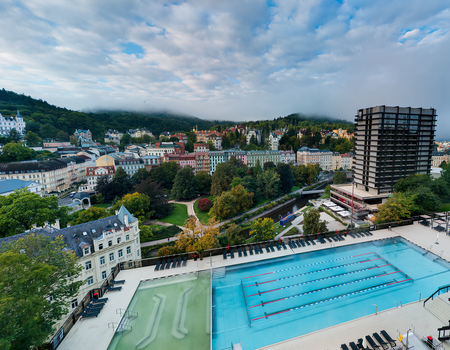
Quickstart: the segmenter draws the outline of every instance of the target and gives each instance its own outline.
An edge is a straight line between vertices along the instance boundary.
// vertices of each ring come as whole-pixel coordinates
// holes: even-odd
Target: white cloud
[[[450,11],[444,2],[425,3],[419,0],[380,1],[375,3],[359,0],[349,0],[342,3],[332,0],[282,0],[269,7],[262,0],[226,1],[189,0],[176,4],[171,2],[135,0],[125,2],[77,0],[66,2],[55,0],[25,0],[20,3],[10,0],[0,1],[0,82],[2,87],[47,100],[51,103],[75,109],[94,108],[164,108],[208,118],[244,120],[271,118],[295,112],[326,114],[351,120],[357,109],[379,104],[432,107],[438,108],[438,125],[443,126],[450,111],[447,101],[449,91]],[[145,53],[142,58],[123,53],[121,44],[131,42],[142,47]]]

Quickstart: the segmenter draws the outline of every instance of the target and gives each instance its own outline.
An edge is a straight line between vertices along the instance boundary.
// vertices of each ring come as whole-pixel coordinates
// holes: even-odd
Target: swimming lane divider
[[[392,282],[392,283],[377,285],[370,288],[360,290],[350,293],[343,294],[332,298],[322,300],[312,303],[301,305],[296,307],[283,310],[273,313],[262,316],[252,319],[252,321],[270,317],[279,314],[291,311],[293,311],[312,306],[346,297],[363,293],[386,287],[395,284],[397,284],[412,280],[412,277],[404,280]]]
[[[401,271],[397,271],[390,273],[386,273],[372,276],[347,282],[345,283],[338,284],[323,288],[313,290],[293,295],[273,300],[265,302],[262,301],[261,304],[257,304],[250,306],[250,308],[267,305],[267,304],[285,300],[291,299],[302,296],[312,294],[318,292],[332,289],[343,286],[361,282],[392,274],[398,273]]]
[[[265,273],[254,275],[241,278],[243,279],[251,278],[255,277],[260,276],[287,271],[305,267],[317,265],[332,262],[348,259],[360,256],[372,254],[377,254],[374,252],[370,252],[368,253],[360,254],[356,255],[339,258],[334,259],[320,262],[313,263],[305,265],[299,266],[295,266],[290,268],[278,270],[273,271]],[[378,253],[377,256],[379,256]]]
[[[361,272],[383,267],[388,266],[391,264],[386,264],[384,265],[383,265],[367,268],[357,270],[340,274],[335,275],[322,278],[304,282],[287,286],[274,289],[270,290],[247,295],[247,297],[249,297],[263,294],[276,291],[281,290],[287,289],[295,287],[312,283],[325,280],[331,279],[348,275]]]
[[[360,261],[355,262],[346,264],[339,265],[327,268],[316,270],[300,274],[284,277],[267,281],[260,282],[256,282],[253,284],[248,285],[244,286],[245,288],[253,286],[257,286],[273,282],[280,281],[293,278],[302,276],[331,270],[350,266],[355,265],[362,263],[372,262],[373,261],[382,259],[385,260],[383,258],[379,257],[379,258]],[[376,265],[375,267],[372,268],[376,268]]]

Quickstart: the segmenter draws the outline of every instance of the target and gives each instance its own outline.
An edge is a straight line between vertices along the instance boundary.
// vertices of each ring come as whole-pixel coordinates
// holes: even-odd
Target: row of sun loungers
[[[176,268],[182,266],[186,266],[187,262],[187,255],[183,258],[179,257],[177,258],[162,260],[163,261],[158,261],[155,267],[155,271],[168,269],[172,268]]]
[[[83,311],[80,315],[82,318],[97,317],[101,311],[104,305],[108,300],[108,298],[104,298],[100,299],[95,299],[90,302],[83,310]]]
[[[360,232],[349,232],[350,235],[354,238],[359,238],[367,236],[373,236],[373,234],[369,231],[362,231]]]
[[[384,338],[384,339],[376,332],[372,334],[373,338],[369,335],[365,336],[366,342],[371,346],[364,348],[363,344],[364,342],[362,338],[358,339],[357,343],[351,342],[349,343],[350,349],[346,344],[342,344],[341,347],[342,350],[372,350],[370,349],[377,350],[382,350],[380,349],[386,350],[396,346],[395,340],[390,337],[388,333],[384,329],[380,332]],[[374,337],[378,344],[373,340]]]
[[[265,249],[267,253],[275,252],[277,250],[279,251],[283,249],[288,249],[283,241],[279,243],[278,241],[273,243],[258,244],[254,246],[249,246],[247,252],[247,247],[237,247],[237,253],[239,257],[245,257],[249,255],[259,254],[263,254]],[[228,256],[232,259],[236,258],[235,257],[235,251],[233,247],[231,249],[223,251],[223,259],[226,260]]]

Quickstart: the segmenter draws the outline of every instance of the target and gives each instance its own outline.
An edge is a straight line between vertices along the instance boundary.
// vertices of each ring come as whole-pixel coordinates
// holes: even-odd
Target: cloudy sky
[[[193,0],[174,2],[140,0],[1,0],[0,7],[0,87],[46,100],[50,103],[77,110],[101,108],[118,108],[140,110],[164,109],[210,119],[243,120],[270,119],[296,112],[325,115],[352,120],[357,109],[385,104],[428,108],[433,106],[438,112],[438,138],[444,138],[450,124],[450,0],[341,0],[225,0]]]

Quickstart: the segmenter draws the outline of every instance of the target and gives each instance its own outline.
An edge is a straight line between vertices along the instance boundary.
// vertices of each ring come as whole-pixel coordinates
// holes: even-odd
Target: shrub
[[[197,208],[202,211],[209,211],[213,206],[213,204],[211,200],[207,198],[203,198],[198,201]]]

